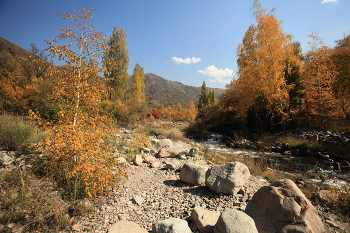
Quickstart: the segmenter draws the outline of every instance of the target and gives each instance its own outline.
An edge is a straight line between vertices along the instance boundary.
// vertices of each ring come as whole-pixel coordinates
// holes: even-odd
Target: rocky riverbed
[[[182,165],[189,162],[210,167],[215,164],[203,158],[202,150],[194,154],[189,153],[194,144],[189,144],[179,141],[164,140],[161,144],[157,138],[152,149],[142,148],[139,155],[135,156],[133,163],[120,159],[129,177],[120,179],[119,186],[111,189],[109,195],[93,203],[87,200],[80,202],[91,212],[78,213],[71,219],[72,225],[70,232],[107,232],[113,224],[123,221],[133,222],[146,231],[151,232],[153,224],[165,219],[176,218],[185,220],[192,232],[201,232],[191,218],[192,210],[196,207],[201,207],[207,210],[221,213],[228,209],[236,209],[244,212],[248,203],[252,200],[253,195],[262,187],[271,184],[261,177],[250,176],[242,190],[236,194],[220,194],[213,191],[204,185],[191,185],[180,181],[180,173]],[[350,232],[349,219],[339,215],[328,213],[326,208],[315,205],[318,214],[325,227],[325,232]],[[298,188],[317,187],[316,183],[303,179],[297,183]],[[1,228],[7,232],[18,232],[9,224]],[[6,163],[12,163],[11,157],[9,153]],[[122,153],[120,158],[124,158]]]
[[[136,223],[144,229],[151,232],[153,224],[162,220],[172,218],[178,218],[186,220],[192,232],[200,232],[190,217],[192,209],[199,206],[212,211],[222,212],[226,209],[236,209],[244,211],[253,194],[262,187],[270,184],[266,180],[261,177],[257,177],[251,176],[244,187],[244,192],[232,195],[215,193],[206,186],[195,186],[184,183],[180,181],[178,168],[182,166],[185,162],[189,162],[209,166],[214,165],[200,156],[193,157],[189,156],[180,158],[157,158],[155,162],[160,162],[157,167],[152,167],[151,163],[147,163],[143,162],[137,165],[134,163],[126,163],[125,168],[128,173],[128,177],[121,180],[119,189],[113,189],[108,197],[103,200],[99,205],[95,205],[97,211],[81,216],[74,217],[74,223],[72,230],[76,232],[107,232],[109,227],[118,221],[125,220]],[[340,216],[327,213],[320,207],[316,207],[317,211],[325,226],[326,232],[350,232],[349,219]],[[175,169],[171,169],[167,164],[173,164]],[[180,147],[186,147],[182,142]],[[188,144],[187,148],[191,148]]]

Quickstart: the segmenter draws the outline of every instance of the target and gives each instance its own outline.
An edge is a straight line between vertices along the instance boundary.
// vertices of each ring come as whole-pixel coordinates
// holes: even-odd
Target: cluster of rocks
[[[252,177],[247,166],[239,162],[232,162],[222,165],[213,165],[200,158],[197,148],[188,148],[174,144],[168,139],[155,139],[153,149],[141,148],[141,154],[136,156],[131,164],[141,167],[149,167],[149,169],[163,169],[175,176],[178,172],[178,177],[172,176],[171,181],[181,187],[197,187],[205,190],[211,198],[207,198],[204,205],[187,206],[183,214],[176,211],[182,203],[177,201],[168,209],[175,213],[157,221],[150,223],[144,228],[135,222],[119,216],[119,221],[110,226],[108,232],[118,233],[123,232],[146,232],[150,231],[154,233],[189,233],[196,229],[203,233],[213,232],[217,233],[234,232],[324,232],[324,226],[315,209],[311,203],[291,180],[281,180],[271,185],[263,184],[261,188],[252,192],[248,187]],[[240,205],[229,204],[222,208],[215,208],[214,198],[218,195],[226,195],[226,199],[231,199]],[[132,202],[139,206],[143,205],[149,197],[146,195],[134,196]],[[157,203],[158,210],[163,210],[162,205]],[[147,204],[154,205],[154,201]],[[196,226],[191,228],[191,223]],[[175,194],[169,192],[170,196]],[[204,199],[206,195],[200,196]],[[183,201],[187,200],[186,196]]]

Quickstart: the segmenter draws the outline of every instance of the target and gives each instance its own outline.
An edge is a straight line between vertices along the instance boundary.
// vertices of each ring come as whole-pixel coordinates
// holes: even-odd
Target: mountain
[[[148,104],[152,106],[152,105],[161,104],[165,107],[178,105],[176,104],[181,103],[185,108],[191,99],[196,103],[198,100],[201,89],[201,87],[195,87],[186,85],[179,82],[167,80],[157,75],[148,72],[145,76],[145,93]],[[11,64],[18,66],[21,64],[21,58],[32,54],[29,51],[22,48],[1,37],[0,38],[0,66],[6,64],[4,63]],[[224,89],[213,88],[215,91],[217,97],[223,93],[224,93]],[[60,67],[66,67],[63,65],[59,66]]]
[[[164,107],[177,105],[179,102],[184,108],[188,104],[191,99],[196,103],[198,100],[201,91],[201,87],[195,87],[186,85],[179,82],[167,80],[157,75],[148,72],[145,76],[145,93],[147,101],[150,105],[162,104],[162,105],[166,106]],[[217,88],[211,88],[214,89],[217,97],[222,94],[226,90]]]

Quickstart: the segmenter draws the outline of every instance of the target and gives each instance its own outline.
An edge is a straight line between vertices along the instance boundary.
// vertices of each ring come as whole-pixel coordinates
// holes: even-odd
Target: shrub
[[[202,139],[206,137],[207,135],[208,126],[203,122],[197,122],[193,124],[192,124],[187,127],[185,131],[187,136],[189,137],[190,136],[196,139]]]
[[[16,150],[21,149],[24,145],[32,140],[34,136],[37,129],[35,126],[26,123],[22,117],[14,116],[5,114],[0,116],[0,146],[5,148],[9,150]]]
[[[166,129],[162,128],[158,128],[153,130],[153,133],[157,135],[161,135],[165,137],[175,141],[179,140],[183,138],[183,134],[182,133],[179,129],[175,128]]]
[[[68,195],[75,200],[78,198],[96,196],[100,195],[107,191],[110,186],[117,185],[116,175],[112,172],[117,168],[115,158],[111,156],[110,149],[103,141],[108,135],[108,127],[102,127],[102,120],[100,120],[101,128],[96,128],[90,129],[83,127],[78,127],[63,125],[55,126],[46,140],[38,144],[38,150],[42,151],[46,158],[46,163],[42,165],[46,169],[46,174],[52,177],[60,187],[64,187]]]

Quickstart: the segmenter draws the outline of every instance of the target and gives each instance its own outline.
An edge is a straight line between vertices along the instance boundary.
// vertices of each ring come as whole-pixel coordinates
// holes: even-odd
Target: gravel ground
[[[228,195],[215,193],[205,186],[194,186],[182,183],[179,179],[179,172],[162,168],[150,168],[146,163],[141,166],[135,166],[131,165],[127,167],[128,177],[121,181],[119,189],[114,189],[108,197],[97,208],[97,212],[81,217],[77,217],[72,229],[77,232],[106,232],[110,225],[120,220],[127,220],[135,222],[147,230],[151,231],[153,223],[169,218],[174,217],[187,220],[192,231],[199,232],[190,219],[191,211],[195,206],[201,206],[207,209],[221,212],[226,208],[245,209],[246,202],[260,187],[268,184],[265,180],[258,177],[251,177],[246,188],[245,194]],[[206,163],[203,159],[196,163]],[[164,162],[171,159],[160,159]],[[186,161],[181,161],[182,164]]]
[[[269,184],[264,178],[251,176],[246,184],[244,193],[232,195],[218,194],[203,186],[194,186],[182,183],[179,179],[179,170],[169,170],[165,169],[165,163],[172,162],[176,164],[180,167],[184,162],[193,162],[204,165],[210,165],[212,164],[201,157],[194,158],[187,157],[187,160],[183,160],[168,158],[157,159],[164,165],[159,168],[152,168],[147,164],[144,163],[140,166],[129,165],[125,168],[128,174],[128,178],[123,178],[120,182],[120,187],[112,189],[109,196],[101,200],[95,206],[96,211],[80,216],[74,217],[74,224],[72,228],[72,232],[107,232],[110,226],[120,220],[126,220],[134,222],[138,224],[145,229],[151,232],[153,223],[173,217],[179,218],[187,220],[192,232],[199,233],[198,229],[190,219],[191,211],[195,206],[201,206],[209,210],[221,212],[227,208],[232,208],[239,209],[244,211],[247,203],[256,191],[261,187]],[[325,232],[336,233],[350,233],[350,228],[349,219],[335,214],[328,213],[320,207],[316,207],[321,218],[325,225]]]

